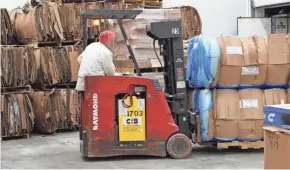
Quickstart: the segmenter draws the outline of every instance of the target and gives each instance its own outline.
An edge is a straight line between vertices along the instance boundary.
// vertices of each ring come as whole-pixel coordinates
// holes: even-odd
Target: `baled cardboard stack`
[[[234,86],[239,84],[241,78],[240,73],[241,75],[241,67],[243,63],[243,54],[242,43],[240,39],[235,37],[232,37],[226,36],[224,37],[219,37],[218,40],[221,50],[221,57],[219,65],[219,71],[216,80],[220,86]]]
[[[8,95],[1,95],[1,133],[2,137],[9,137],[26,135],[30,133],[33,129],[34,123],[34,113],[31,102],[26,94],[12,94]]]
[[[50,92],[33,92],[29,94],[35,113],[36,118],[35,121],[35,130],[40,133],[49,133],[47,134],[53,133],[57,130],[66,130],[74,128],[77,125],[79,125],[80,109],[79,100],[79,96],[75,90],[54,90]]]
[[[20,87],[36,83],[55,84],[73,82],[77,81],[77,77],[79,66],[77,59],[78,55],[80,54],[81,48],[77,48],[73,46],[57,47],[43,47],[35,49],[31,47],[1,46],[1,74],[2,87]]]
[[[41,83],[48,84],[63,84],[71,82],[77,81],[77,77],[79,66],[77,59],[80,53],[80,49],[73,46],[65,46],[63,47],[43,47],[35,49],[35,55],[37,63],[38,69],[38,77],[37,81]]]
[[[1,45],[8,45],[13,43],[14,41],[14,30],[12,26],[12,25],[7,9],[2,9],[1,7],[0,11],[1,9],[1,15],[0,13],[1,17]]]
[[[243,47],[243,65],[242,65],[240,84],[245,85],[254,85],[252,86],[260,85],[264,84],[266,81],[267,71],[267,67],[268,61],[266,44],[265,39],[262,37],[256,36],[252,36],[254,37],[242,38],[241,39]]]
[[[240,105],[240,117],[238,127],[238,140],[245,140],[249,139],[254,140],[258,140],[263,138],[263,133],[262,129],[264,120],[263,108],[264,104],[263,91],[258,89],[245,89],[239,91]]]
[[[221,49],[221,55],[218,72],[215,80],[211,86],[218,88],[210,92],[213,94],[212,111],[214,112],[213,117],[209,116],[208,120],[209,140],[213,136],[215,140],[222,140],[255,141],[263,138],[263,132],[262,128],[264,124],[264,116],[263,109],[264,105],[283,104],[290,102],[290,90],[286,91],[289,79],[289,62],[290,58],[289,51],[289,45],[285,34],[270,34],[267,38],[255,36],[244,38],[230,37],[226,36],[217,38]],[[265,86],[270,89],[263,90]]]
[[[263,115],[263,105],[264,107],[263,98],[263,91],[256,89],[247,89],[239,91],[235,90],[226,89],[222,90],[213,90],[214,98],[213,100],[214,104],[213,110],[214,114],[214,119],[209,118],[209,130],[217,140],[225,140],[229,141],[234,140],[238,140],[242,141],[246,140],[258,140],[262,138],[262,129],[264,116]]]
[[[287,83],[289,79],[289,71],[290,58],[289,45],[286,38],[285,34],[272,34],[267,37],[268,44],[269,62],[268,67],[267,78],[266,83],[270,85],[282,85],[287,84]]]
[[[32,83],[35,83],[37,76],[37,67],[34,53],[33,48],[29,47],[23,47],[5,46],[1,46],[1,70],[2,74],[1,77],[1,82],[2,82],[1,86],[8,87],[6,86],[12,87],[16,87],[28,85]]]
[[[81,13],[88,9],[117,9],[124,8],[123,6],[117,3],[102,3],[98,2],[92,3],[68,4],[58,5],[57,3],[49,2],[43,2],[41,6],[37,6],[33,7],[27,11],[23,11],[15,10],[11,12],[10,16],[14,21],[14,26],[16,31],[16,35],[18,43],[23,44],[28,44],[42,42],[63,42],[80,41],[82,38],[82,34]]]

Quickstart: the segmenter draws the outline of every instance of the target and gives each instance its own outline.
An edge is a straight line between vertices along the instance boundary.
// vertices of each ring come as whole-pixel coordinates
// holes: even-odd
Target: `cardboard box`
[[[273,127],[267,126],[269,127],[264,127],[264,138],[265,142],[264,155],[264,169],[290,169],[290,130],[280,129],[282,128]]]

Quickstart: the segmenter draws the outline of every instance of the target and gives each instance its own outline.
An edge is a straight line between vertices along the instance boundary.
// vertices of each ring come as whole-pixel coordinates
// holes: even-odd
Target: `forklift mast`
[[[164,61],[164,68],[165,90],[165,94],[170,108],[173,116],[176,123],[180,128],[180,132],[189,137],[191,133],[190,130],[189,124],[188,107],[187,94],[185,78],[184,55],[183,49],[182,30],[181,21],[163,21],[161,22],[154,22],[147,26],[146,29],[147,35],[155,40],[159,40],[158,41],[160,48],[161,55],[163,55]]]
[[[84,13],[82,15],[83,38],[83,48],[87,47],[88,43],[88,31],[87,20],[90,19],[113,19],[117,20],[118,23],[123,36],[130,55],[129,57],[133,62],[138,76],[141,76],[141,72],[134,54],[130,44],[127,37],[126,33],[124,29],[122,20],[125,19],[133,19],[143,11],[141,10],[111,10],[98,9],[94,10],[88,10]]]

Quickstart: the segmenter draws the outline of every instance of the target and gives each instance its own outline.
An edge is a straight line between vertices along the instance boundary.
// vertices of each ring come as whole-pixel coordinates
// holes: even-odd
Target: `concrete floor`
[[[2,141],[2,162],[1,169],[37,169],[105,169],[109,168],[136,169],[153,169],[151,168],[168,169],[200,169],[198,168],[207,169],[224,169],[228,168],[233,169],[263,169],[263,150],[255,150],[243,151],[238,149],[234,149],[219,151],[213,148],[194,146],[193,153],[188,159],[182,160],[175,160],[168,158],[137,157],[127,157],[106,159],[85,161],[80,155],[79,148],[78,135],[77,131],[72,133],[65,133],[57,134],[54,136],[33,136],[29,139],[24,139],[9,141]]]

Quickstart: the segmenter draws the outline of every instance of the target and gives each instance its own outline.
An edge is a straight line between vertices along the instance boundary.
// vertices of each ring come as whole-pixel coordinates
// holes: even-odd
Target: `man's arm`
[[[106,76],[112,76],[116,74],[115,70],[115,66],[112,59],[113,56],[110,54],[110,56],[104,56],[104,59],[102,63],[103,63],[103,68]]]
[[[81,64],[83,56],[85,51],[84,51],[79,55],[78,59],[78,63]]]

